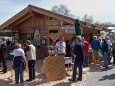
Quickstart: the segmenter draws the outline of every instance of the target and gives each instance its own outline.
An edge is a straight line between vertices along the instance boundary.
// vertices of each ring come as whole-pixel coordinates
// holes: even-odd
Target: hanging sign
[[[47,40],[46,36],[42,36],[41,40],[41,44],[46,44]]]
[[[35,29],[34,34],[34,41],[35,45],[40,44],[40,30],[39,29]]]
[[[50,33],[50,38],[54,41],[55,41],[59,38],[60,34],[58,33]]]

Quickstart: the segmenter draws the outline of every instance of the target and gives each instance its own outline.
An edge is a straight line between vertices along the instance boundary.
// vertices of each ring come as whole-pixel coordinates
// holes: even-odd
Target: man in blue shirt
[[[94,36],[94,37],[91,43],[91,48],[93,49],[94,59],[94,63],[98,62],[97,61],[97,58],[100,63],[100,58],[98,54],[99,49],[101,48],[101,44],[99,40],[98,38],[97,40],[97,36]]]

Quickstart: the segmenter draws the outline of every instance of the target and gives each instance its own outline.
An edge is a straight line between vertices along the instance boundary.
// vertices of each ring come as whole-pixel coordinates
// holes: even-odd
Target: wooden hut
[[[37,49],[37,53],[39,57],[43,57],[47,56],[47,47],[52,41],[53,39],[54,41],[59,37],[65,37],[65,40],[69,40],[73,35],[75,35],[74,27],[74,23],[75,19],[58,14],[52,12],[38,7],[32,5],[28,5],[28,7],[27,7],[17,14],[4,23],[0,26],[0,30],[12,30],[14,35],[13,34],[15,42],[18,42],[25,43],[25,42],[28,38],[33,41],[34,44],[40,48]],[[82,32],[83,36],[85,36],[89,41],[94,34],[99,34],[99,30],[93,27],[91,27],[87,26],[85,22],[81,21],[82,26],[81,24]]]

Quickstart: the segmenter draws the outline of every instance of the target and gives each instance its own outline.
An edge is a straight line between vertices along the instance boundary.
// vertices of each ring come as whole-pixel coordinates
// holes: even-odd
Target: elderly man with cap
[[[81,36],[77,36],[76,38],[76,42],[73,54],[74,54],[74,60],[73,71],[72,78],[68,80],[71,81],[76,81],[76,70],[78,67],[79,73],[77,74],[79,74],[77,79],[78,81],[82,81],[83,68],[84,56],[84,44],[83,44]]]

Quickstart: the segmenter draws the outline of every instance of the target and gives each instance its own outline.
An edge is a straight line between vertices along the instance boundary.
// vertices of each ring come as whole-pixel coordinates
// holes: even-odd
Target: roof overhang
[[[75,19],[68,17],[58,14],[52,12],[38,7],[30,5],[27,6],[29,7],[27,7],[11,18],[4,23],[0,26],[0,30],[7,29],[9,25],[13,24],[13,23],[17,21],[19,22],[15,24],[19,24],[20,22],[18,21],[20,18],[22,22],[23,21],[28,18],[32,16],[33,16],[32,13],[32,11],[38,13],[42,14],[47,16],[48,14],[48,16],[56,18],[56,19],[65,21],[71,24],[74,24]],[[31,14],[27,16],[23,18],[22,17],[28,14]],[[21,18],[22,18],[22,19],[21,19]]]
[[[9,26],[13,24],[16,25],[20,24],[21,23],[27,19],[33,16],[32,12],[34,12],[45,15],[47,16],[47,15],[51,17],[55,18],[59,20],[67,22],[74,25],[75,19],[73,18],[62,15],[52,12],[48,10],[43,9],[32,5],[28,5],[28,7],[27,7],[11,18],[4,23],[0,26],[0,30],[8,29]],[[81,21],[80,20],[81,24],[86,23],[82,21]],[[80,27],[85,27],[83,25]],[[94,29],[96,28],[92,28],[90,29]]]

